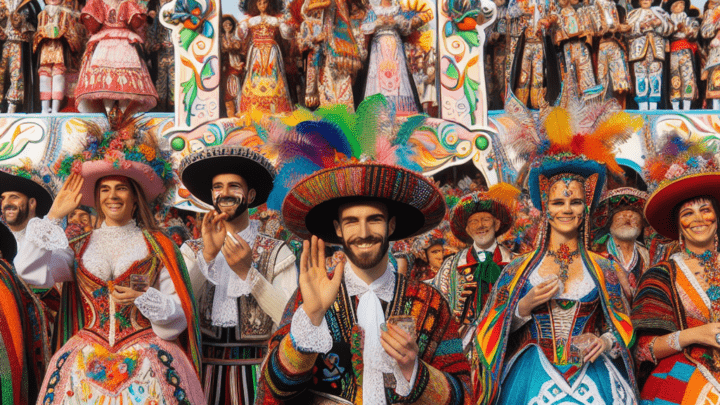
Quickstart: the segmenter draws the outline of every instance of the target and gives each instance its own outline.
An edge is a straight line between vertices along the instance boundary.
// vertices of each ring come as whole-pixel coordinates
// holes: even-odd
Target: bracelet
[[[678,352],[682,352],[682,347],[679,340],[680,331],[676,331],[671,334],[667,337],[667,343],[669,347]]]
[[[654,364],[656,364],[658,363],[654,352],[654,345],[659,336],[655,336],[651,341],[648,347],[650,356]]]

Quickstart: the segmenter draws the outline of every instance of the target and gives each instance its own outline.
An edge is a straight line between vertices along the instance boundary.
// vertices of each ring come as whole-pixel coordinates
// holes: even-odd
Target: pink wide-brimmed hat
[[[173,170],[167,159],[168,153],[161,150],[153,135],[127,129],[116,132],[108,132],[100,136],[88,135],[86,150],[76,155],[65,158],[58,173],[62,178],[72,173],[78,173],[85,179],[81,191],[82,195],[81,204],[95,208],[95,190],[98,180],[110,176],[123,176],[134,180],[141,187],[149,204],[165,192],[173,179]]]

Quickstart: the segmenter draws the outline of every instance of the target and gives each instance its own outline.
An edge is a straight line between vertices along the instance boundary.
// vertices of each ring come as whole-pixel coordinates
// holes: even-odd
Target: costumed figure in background
[[[371,36],[367,78],[365,84],[364,97],[379,93],[384,95],[392,103],[395,108],[397,116],[407,116],[420,113],[422,109],[420,105],[416,87],[409,70],[408,64],[405,58],[402,36],[407,36],[433,19],[433,12],[424,2],[419,10],[403,10],[396,0],[373,0],[361,27],[363,35]]]
[[[698,98],[698,87],[696,75],[696,69],[695,54],[697,50],[697,44],[695,40],[699,34],[700,24],[697,18],[697,9],[690,9],[690,0],[669,0],[663,5],[666,11],[670,13],[670,19],[673,25],[673,29],[670,38],[670,99],[673,110],[679,110],[681,100],[683,110],[689,110],[692,102]]]
[[[140,49],[144,43],[144,31],[147,20],[146,16],[147,10],[145,3],[134,0],[88,0],[81,13],[81,21],[91,35],[83,55],[75,95],[76,108],[81,112],[90,113],[106,113],[114,127],[123,121],[123,117],[139,112],[149,111],[157,105],[158,95],[153,84],[144,59],[140,57]]]
[[[245,114],[256,111],[268,114],[278,114],[291,112],[293,107],[285,69],[285,64],[281,48],[278,44],[281,35],[283,39],[293,39],[292,27],[285,23],[283,15],[283,2],[279,0],[245,0],[244,12],[251,17],[241,22],[237,33],[241,41],[250,40],[245,65],[245,77],[242,83],[238,113]]]
[[[410,279],[422,281],[432,281],[439,270],[444,260],[444,249],[445,241],[442,228],[446,221],[443,221],[439,227],[423,235],[418,236],[413,242],[411,249],[412,253],[415,258],[412,268],[408,276]]]
[[[620,104],[624,105],[625,96],[632,91],[632,86],[623,32],[624,33],[630,30],[630,26],[624,23],[626,11],[623,7],[611,0],[595,0],[593,5],[589,6],[591,10],[592,20],[595,25],[595,31],[600,37],[597,53],[597,80],[603,87],[603,99],[611,97],[617,99]]]
[[[588,8],[581,6],[576,8],[577,1],[565,0],[557,0],[558,9],[551,13],[549,18],[554,28],[553,36],[554,44],[562,51],[564,58],[564,76],[569,80],[574,80],[584,99],[588,99],[599,95],[602,91],[602,86],[597,84],[592,63],[591,51],[586,42],[591,41],[594,34],[594,28],[584,12]]]
[[[158,147],[156,139],[129,128],[122,132],[88,136],[86,149],[94,152],[65,157],[58,175],[68,177],[45,219],[33,218],[28,225],[26,243],[17,255],[31,257],[54,256],[49,266],[38,269],[28,269],[18,273],[27,283],[44,287],[53,286],[56,282],[75,281],[78,313],[73,313],[77,331],[52,357],[37,401],[45,404],[92,403],[161,404],[199,404],[205,402],[198,375],[200,365],[198,316],[183,259],[174,243],[160,231],[155,222],[148,203],[163,194],[174,176],[165,152]],[[96,207],[102,226],[71,241],[67,240],[59,222],[80,204]],[[178,337],[182,337],[187,353],[178,343]]]
[[[496,20],[487,28],[486,35],[485,51],[486,59],[486,72],[490,72],[486,79],[486,84],[488,88],[488,100],[490,105],[490,109],[502,109],[508,80],[507,75],[506,62],[508,55],[509,38],[508,37],[508,9],[506,0],[494,0],[497,9],[496,16]]]
[[[257,403],[350,403],[371,405],[397,403],[470,404],[474,400],[469,385],[469,369],[457,335],[458,326],[440,293],[429,285],[398,274],[387,259],[390,241],[425,233],[439,224],[445,215],[444,198],[432,181],[416,172],[397,165],[411,163],[412,151],[390,128],[393,114],[383,96],[377,95],[362,101],[356,114],[340,115],[349,125],[340,127],[329,118],[303,121],[279,136],[274,142],[281,147],[279,160],[282,164],[270,202],[282,201],[282,213],[287,229],[304,239],[300,265],[299,288],[287,307],[280,327],[271,340],[271,351],[262,372]],[[325,242],[342,245],[345,257],[328,269],[325,258]],[[384,163],[357,160],[361,155],[369,159],[381,159]]]
[[[626,298],[630,303],[635,293],[638,281],[643,273],[650,267],[650,258],[648,250],[639,239],[643,234],[645,223],[643,213],[644,206],[648,196],[645,192],[629,187],[623,187],[608,192],[604,195],[593,214],[593,228],[597,229],[593,234],[594,239],[592,247],[593,251],[615,262],[618,269],[625,270],[618,273],[619,280]]]
[[[514,221],[513,214],[515,197],[521,192],[507,183],[499,183],[486,192],[475,192],[462,197],[452,210],[450,220],[450,228],[454,236],[470,246],[447,258],[432,283],[447,300],[456,322],[460,325],[459,334],[463,341],[463,348],[469,358],[478,318],[503,267],[513,259],[513,254],[505,247],[497,242],[498,238],[510,229]]]
[[[44,9],[38,15],[38,24],[33,43],[33,51],[39,54],[38,59],[39,66],[38,70],[41,107],[41,113],[56,113],[60,112],[60,106],[65,97],[65,74],[71,61],[70,53],[76,53],[81,51],[83,44],[82,34],[78,31],[78,17],[71,4],[66,4],[67,0],[46,0]]]
[[[32,99],[32,91],[25,92],[26,88],[32,89],[33,78],[32,59],[32,51],[30,47],[37,22],[37,16],[41,9],[36,0],[10,0],[3,3],[0,7],[0,22],[5,26],[2,28],[4,41],[0,63],[0,102],[5,98],[8,113],[15,113],[19,106],[24,106],[24,113],[32,110],[32,103],[26,102]],[[6,81],[10,83],[7,92],[4,91]]]
[[[174,47],[172,36],[172,31],[161,23],[161,18],[156,17],[148,29],[147,36],[146,48],[149,53],[155,53],[155,58],[157,69],[157,76],[155,82],[155,86],[158,96],[158,101],[157,106],[160,111],[165,111],[170,112],[174,111],[175,79],[175,70]],[[170,1],[168,0],[160,0],[160,8]]]
[[[660,0],[633,0],[633,10],[628,14],[627,23],[631,28],[626,35],[629,47],[629,59],[635,75],[635,99],[640,110],[655,110],[662,98],[663,65],[666,57],[666,38],[672,33],[673,25],[668,14],[661,8],[656,6]]]
[[[707,100],[712,100],[711,108],[715,110],[720,110],[720,6],[720,1],[709,0],[706,4],[700,28],[700,34],[703,39],[710,40],[706,50],[707,56],[707,60],[702,68],[701,79],[707,81],[705,96]]]
[[[545,18],[549,10],[547,2],[540,0],[511,0],[508,7],[508,15],[510,19],[510,26],[511,44],[507,61],[508,76],[509,85],[513,92],[522,103],[532,108],[537,109],[547,105],[546,97],[547,93],[547,86],[545,82],[546,62],[546,52],[543,39],[549,23]],[[512,76],[512,68],[515,56],[522,58],[518,63],[520,70],[517,80]]]
[[[359,0],[304,0],[301,11],[303,19],[297,38],[299,50],[308,54],[305,62],[306,74],[305,106],[312,108],[322,105],[345,104],[349,110],[354,110],[354,101],[352,88],[358,71],[362,68],[363,62],[367,55],[364,38],[360,30],[360,25],[366,14],[366,2]]]
[[[221,65],[224,94],[225,106],[228,117],[234,117],[238,109],[240,99],[241,77],[244,67],[244,63],[240,52],[242,48],[242,43],[237,36],[237,31],[238,23],[234,16],[227,14],[222,15],[221,46],[221,53],[222,61]]]
[[[475,385],[481,404],[525,404],[539,402],[554,404],[637,404],[633,365],[628,347],[634,338],[629,309],[617,277],[618,270],[612,262],[588,250],[589,214],[601,196],[607,169],[615,173],[623,173],[612,153],[614,145],[625,140],[642,125],[642,119],[625,114],[614,100],[584,104],[564,98],[561,107],[542,112],[544,132],[539,134],[536,126],[521,126],[512,143],[520,155],[533,162],[528,178],[528,185],[533,204],[544,213],[534,251],[519,257],[505,267],[494,287],[478,325],[476,346],[480,363],[479,378]]]
[[[181,162],[179,172],[184,185],[197,199],[215,208],[204,216],[202,224],[202,239],[187,241],[181,249],[197,295],[201,317],[199,321],[203,332],[203,383],[208,404],[254,404],[256,387],[261,363],[267,354],[268,341],[279,324],[288,301],[297,287],[297,273],[294,255],[284,242],[259,233],[260,222],[249,218],[248,209],[264,204],[272,190],[275,170],[265,157],[245,147],[221,145],[207,148],[188,156]]]
[[[680,249],[666,260],[656,264],[645,272],[640,280],[633,305],[632,319],[638,337],[635,355],[641,377],[648,377],[642,389],[641,398],[643,404],[711,403],[720,396],[720,264],[718,258],[717,214],[720,197],[720,166],[716,163],[717,144],[671,139],[646,166],[645,177],[653,191],[645,205],[645,215],[650,225],[659,233],[670,239],[679,240]],[[661,154],[671,143],[673,148],[680,145],[679,153],[673,155]]]
[[[22,250],[32,242],[28,235],[28,225],[33,218],[42,218],[47,214],[53,201],[55,185],[50,174],[43,174],[27,166],[21,167],[5,167],[0,170],[0,202],[2,209],[2,219],[11,231],[18,248]],[[20,282],[34,294],[28,296],[23,309],[26,313],[33,333],[26,335],[26,342],[31,360],[28,366],[34,382],[39,386],[44,376],[52,354],[52,335],[59,307],[60,291],[56,286],[51,285],[46,287]],[[53,257],[33,258],[17,254],[11,263],[17,273],[31,269],[46,269]]]

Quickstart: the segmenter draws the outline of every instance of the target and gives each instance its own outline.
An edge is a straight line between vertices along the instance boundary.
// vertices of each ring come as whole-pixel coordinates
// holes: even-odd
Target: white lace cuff
[[[326,321],[324,317],[320,326],[314,326],[301,305],[293,316],[291,323],[290,336],[294,346],[298,351],[308,353],[328,353],[332,348],[333,341]]]
[[[155,323],[161,324],[173,318],[174,313],[176,308],[175,303],[171,297],[150,286],[144,294],[135,299],[134,303],[143,316]]]
[[[69,247],[68,241],[65,233],[61,226],[54,220],[50,219],[46,217],[42,218],[32,218],[28,223],[26,233],[26,240],[40,248],[47,251],[60,250],[65,249]]]
[[[418,368],[419,359],[416,358],[414,366],[412,375],[410,381],[406,380],[406,379],[397,362],[395,362],[395,366],[393,369],[393,373],[395,377],[396,383],[395,391],[397,395],[404,397],[410,395],[411,391],[416,379]]]
[[[230,298],[237,298],[241,296],[245,296],[250,295],[258,280],[262,276],[253,264],[249,271],[245,280],[242,280],[235,272],[231,271],[228,282],[227,291],[227,296]]]
[[[202,250],[197,253],[197,262],[202,273],[210,283],[214,285],[218,285],[220,280],[219,281],[216,263],[218,257],[208,262],[204,259],[203,251]]]

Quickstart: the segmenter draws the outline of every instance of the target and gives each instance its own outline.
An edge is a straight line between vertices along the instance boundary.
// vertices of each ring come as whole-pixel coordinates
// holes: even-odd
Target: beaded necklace
[[[716,301],[720,300],[720,269],[717,263],[718,254],[717,251],[707,250],[700,254],[694,253],[686,247],[685,250],[689,257],[696,259],[705,270],[704,277],[709,286],[706,291],[708,298],[712,301],[714,307]]]
[[[557,277],[564,283],[568,280],[568,275],[569,265],[572,264],[575,256],[579,256],[579,248],[571,252],[569,246],[565,244],[561,244],[559,248],[556,251],[548,250],[547,254],[554,258],[554,262],[559,265],[560,269],[560,273]]]

